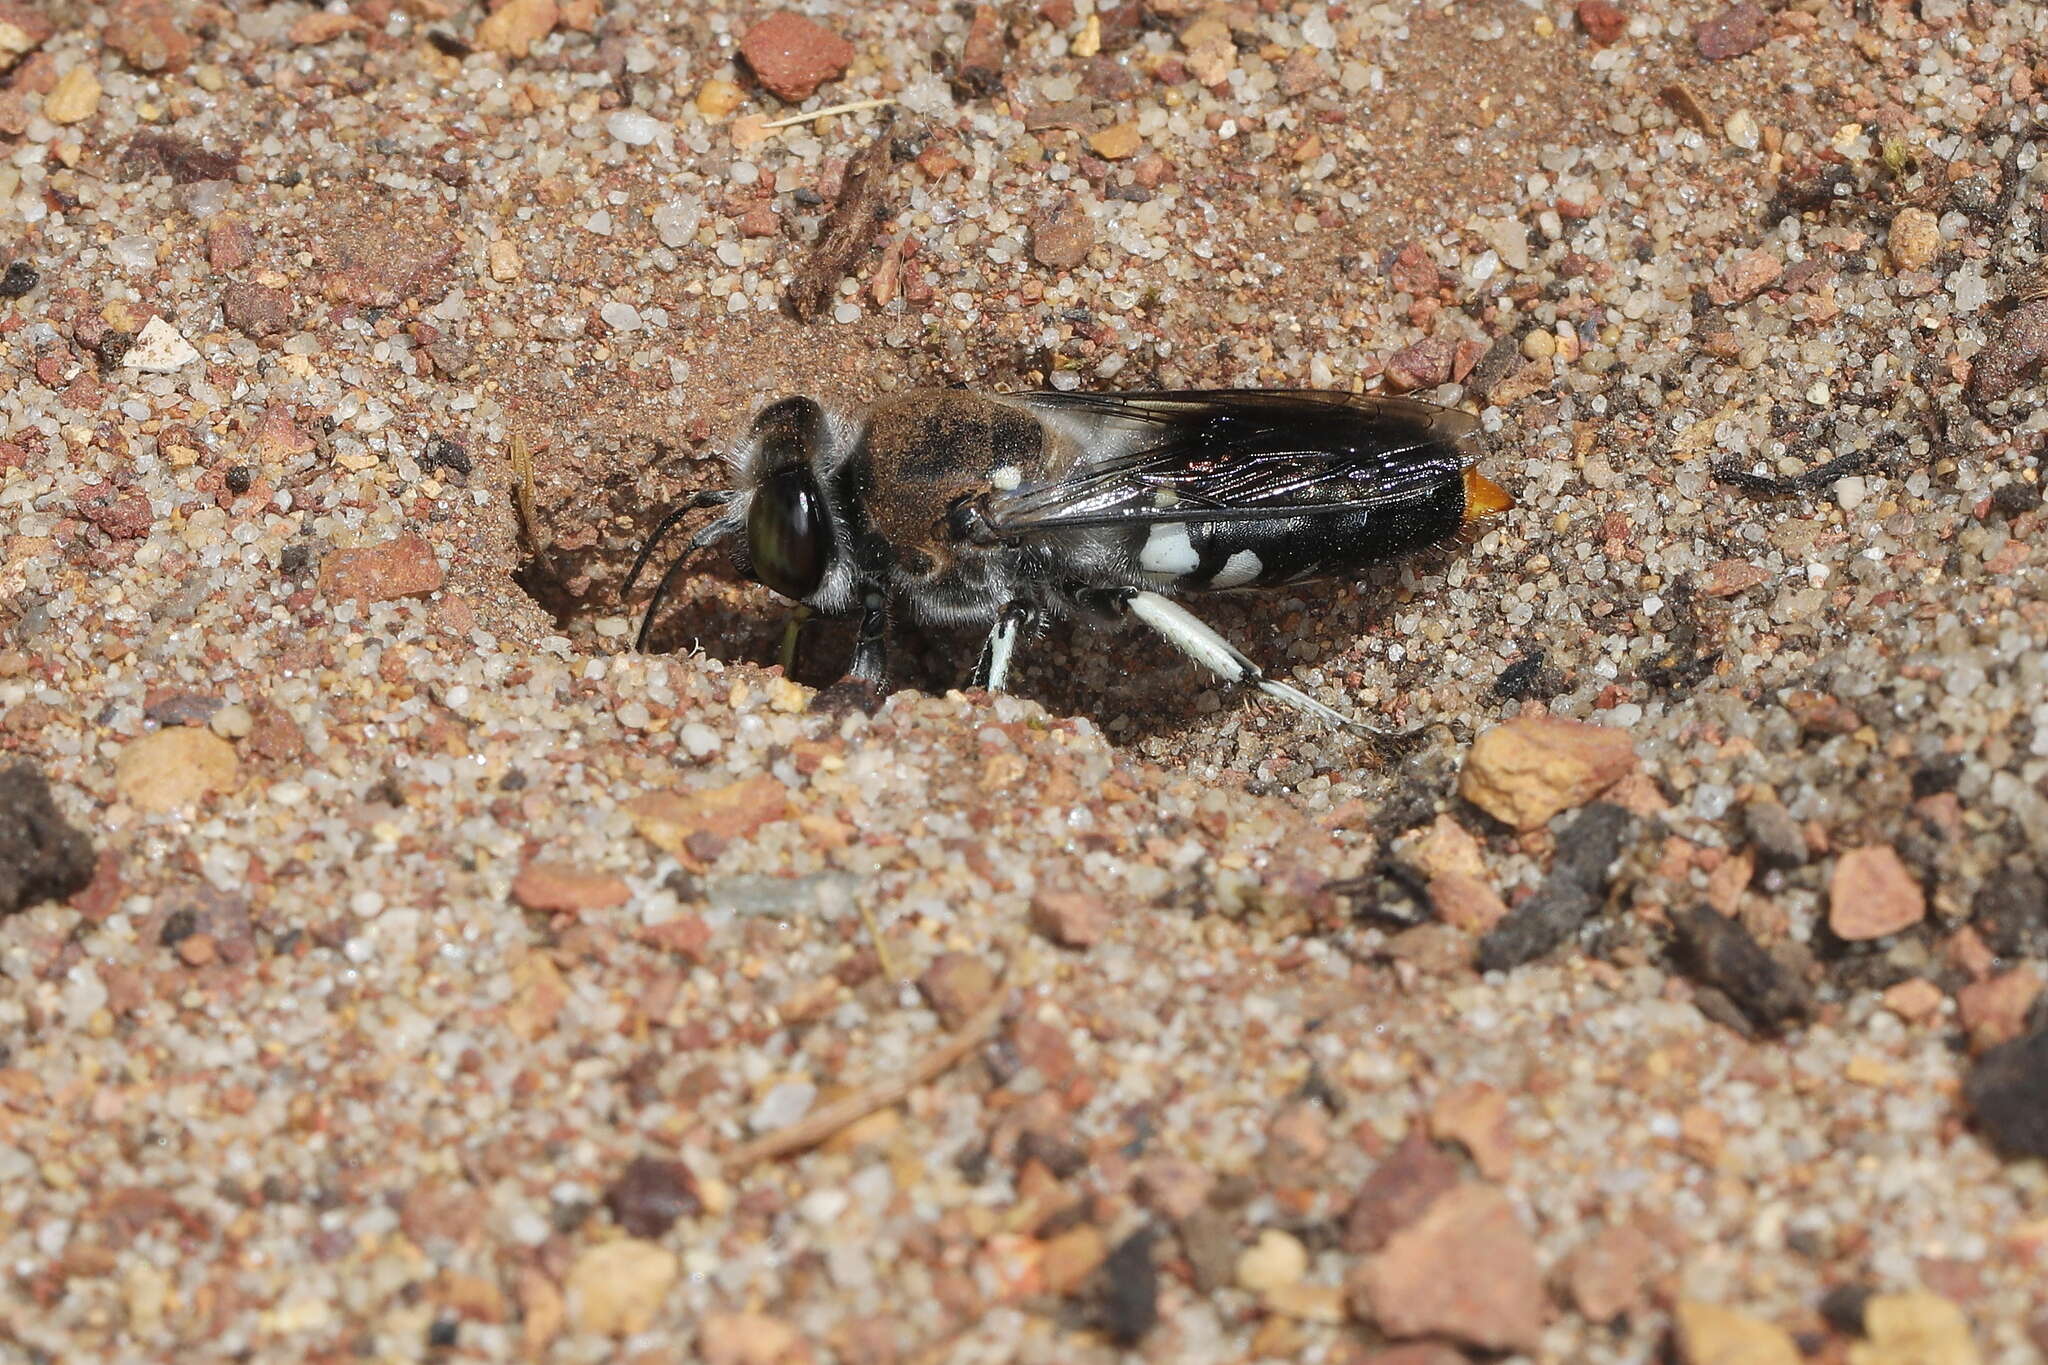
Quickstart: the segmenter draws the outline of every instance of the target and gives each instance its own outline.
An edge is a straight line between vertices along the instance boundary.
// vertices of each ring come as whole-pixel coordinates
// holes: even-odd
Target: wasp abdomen
[[[1159,522],[1135,534],[1132,554],[1135,567],[1144,573],[1168,577],[1177,590],[1200,591],[1256,587],[1345,574],[1451,540],[1458,534],[1467,513],[1464,480],[1452,478],[1415,501],[1400,505],[1339,512],[1317,512],[1283,520]]]

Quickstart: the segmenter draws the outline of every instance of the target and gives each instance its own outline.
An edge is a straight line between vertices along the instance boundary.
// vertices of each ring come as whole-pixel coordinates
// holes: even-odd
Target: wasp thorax
[[[772,475],[754,492],[747,514],[746,531],[747,546],[754,580],[787,597],[801,601],[817,590],[824,576],[831,546],[831,531],[817,487],[807,467],[795,464]]]

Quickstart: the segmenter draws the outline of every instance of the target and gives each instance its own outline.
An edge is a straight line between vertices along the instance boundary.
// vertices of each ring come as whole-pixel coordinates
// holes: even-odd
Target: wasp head
[[[748,503],[744,539],[737,555],[744,573],[772,590],[800,602],[810,597],[822,585],[834,553],[834,530],[813,464],[829,439],[825,414],[814,400],[800,396],[780,400],[762,412],[751,430],[747,472],[757,480]]]

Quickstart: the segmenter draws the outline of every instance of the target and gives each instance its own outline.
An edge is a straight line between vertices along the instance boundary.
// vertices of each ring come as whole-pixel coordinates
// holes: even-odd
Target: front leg
[[[878,593],[870,593],[865,599],[851,663],[844,681],[860,682],[879,690],[886,681],[887,628],[888,622],[886,599]]]
[[[786,622],[778,660],[786,678],[794,672],[799,641],[803,628],[813,614],[810,607],[799,604],[790,614]]]
[[[1035,605],[1014,600],[1002,608],[984,646],[968,685],[994,692],[1006,690],[1007,677],[1017,641],[1027,631],[1035,632],[1041,616]]]
[[[840,715],[855,709],[872,716],[886,700],[887,661],[886,657],[887,617],[886,600],[879,595],[870,595],[865,601],[861,615],[857,639],[849,669],[839,680],[815,693],[808,710],[829,715]]]

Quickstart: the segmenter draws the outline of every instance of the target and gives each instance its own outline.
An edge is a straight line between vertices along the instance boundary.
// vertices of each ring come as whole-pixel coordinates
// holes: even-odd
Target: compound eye
[[[788,598],[800,601],[816,591],[824,576],[832,534],[818,492],[807,468],[797,465],[773,475],[755,491],[747,515],[748,548],[755,580]]]

